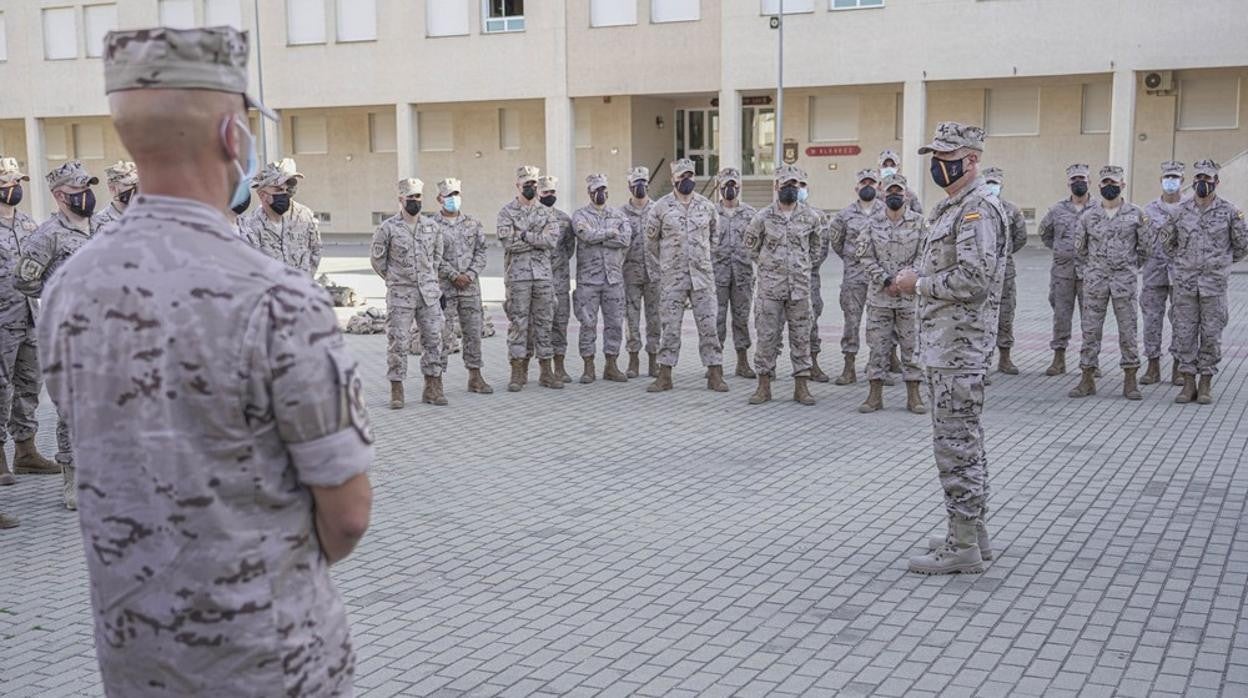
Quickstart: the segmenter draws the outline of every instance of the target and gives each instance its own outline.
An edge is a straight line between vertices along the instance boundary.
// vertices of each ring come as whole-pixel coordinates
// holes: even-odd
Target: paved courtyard
[[[1032,247],[1019,256],[1018,376],[995,376],[986,411],[995,559],[981,576],[925,577],[906,573],[906,563],[945,522],[931,451],[929,419],[904,412],[904,387],[885,388],[886,411],[865,417],[856,412],[867,386],[814,385],[817,407],[790,402],[791,380],[780,381],[772,405],[747,406],[753,382],[731,377],[728,395],[704,391],[690,317],[674,393],[645,394],[646,379],[546,390],[532,381],[521,394],[507,394],[503,337],[486,339],[487,375],[499,393],[469,396],[460,355],[451,356],[446,383],[451,406],[387,410],[383,336],[353,336],[348,341],[361,361],[378,439],[373,526],[355,555],[333,571],[348,606],[358,652],[357,693],[368,696],[693,695],[1067,696],[1248,695],[1248,274],[1235,274],[1224,362],[1213,406],[1178,406],[1171,385],[1146,386],[1142,403],[1121,399],[1114,323],[1107,327],[1101,395],[1076,402],[1065,397],[1077,377],[1044,378],[1048,357],[1047,256]],[[0,508],[22,518],[21,528],[0,532],[0,696],[99,695],[83,552],[75,518],[59,507],[58,477],[22,477],[16,487],[0,489]],[[838,264],[825,274],[824,368],[836,369]],[[45,405],[40,447],[52,451],[53,417]],[[340,272],[367,268],[363,260],[330,260]]]

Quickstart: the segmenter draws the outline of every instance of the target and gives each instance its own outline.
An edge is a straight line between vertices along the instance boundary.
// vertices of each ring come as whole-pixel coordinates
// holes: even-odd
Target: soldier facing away
[[[1171,384],[1182,385],[1183,381],[1173,331],[1173,307],[1170,278],[1173,270],[1173,264],[1166,252],[1156,227],[1167,222],[1181,201],[1185,167],[1182,162],[1166,161],[1161,164],[1161,181],[1162,195],[1145,206],[1145,214],[1153,227],[1153,244],[1151,252],[1143,267],[1140,305],[1143,318],[1143,343],[1145,356],[1149,366],[1139,382],[1144,385],[1156,384],[1161,381],[1160,364],[1164,320],[1168,304],[1171,312],[1172,337],[1169,349],[1172,359]]]
[[[1078,228],[1078,221],[1089,205],[1089,165],[1078,163],[1069,166],[1066,171],[1071,196],[1058,202],[1046,213],[1038,228],[1043,245],[1054,252],[1050,275],[1049,302],[1054,314],[1051,347],[1054,359],[1046,371],[1047,376],[1059,376],[1066,372],[1065,356],[1071,335],[1074,309],[1080,304],[1082,289],[1075,249],[1075,240]]]
[[[882,206],[877,196],[878,173],[872,169],[864,169],[857,172],[855,190],[857,199],[832,216],[828,230],[830,248],[843,260],[843,275],[839,298],[844,321],[841,345],[844,362],[842,374],[834,381],[836,385],[849,385],[857,382],[855,362],[859,351],[862,320],[868,289],[868,282],[865,272],[858,260],[856,241],[858,231],[872,215],[879,212]]]
[[[572,379],[566,370],[565,361],[568,342],[568,325],[572,310],[570,261],[576,252],[576,237],[573,230],[571,215],[556,207],[558,178],[550,175],[543,175],[538,180],[539,200],[541,204],[551,210],[557,218],[559,227],[558,239],[551,253],[551,261],[554,304],[552,319],[551,341],[553,354],[552,370],[563,383],[569,383]],[[529,334],[529,354],[532,355],[534,332],[531,327]]]
[[[626,303],[626,329],[629,360],[626,375],[630,378],[638,377],[640,370],[639,354],[643,348],[648,354],[648,376],[657,377],[660,330],[659,313],[659,279],[651,277],[646,258],[645,222],[655,202],[648,195],[650,174],[647,167],[638,166],[631,169],[627,176],[629,199],[620,209],[630,222],[632,236],[624,264]],[[643,313],[645,321],[644,342],[641,327]]]
[[[92,218],[92,224],[96,230],[121,218],[138,188],[139,184],[137,168],[133,162],[119,161],[105,169],[106,181],[111,198],[110,204],[100,211],[94,214]]]
[[[1003,169],[996,167],[989,167],[984,170],[985,182],[989,191],[997,198],[1006,214],[1007,228],[1009,238],[1008,243],[1003,249],[1006,256],[997,327],[996,346],[999,355],[997,369],[1001,373],[1008,375],[1017,375],[1020,371],[1012,361],[1012,350],[1014,343],[1014,322],[1017,299],[1016,267],[1014,255],[1025,246],[1027,241],[1027,223],[1021,210],[1016,204],[1000,197],[1004,176]]]
[[[267,164],[252,184],[261,205],[251,212],[239,219],[239,226],[248,242],[268,256],[314,277],[322,256],[322,243],[317,219],[310,208],[294,200],[299,181],[305,177],[298,172],[293,159],[285,158],[280,161]]]
[[[307,274],[265,257],[239,240],[222,213],[243,198],[255,164],[254,141],[246,127],[248,105],[275,119],[274,113],[245,98],[247,36],[231,28],[180,30],[158,28],[110,33],[104,41],[105,85],[117,134],[144,174],[143,192],[133,199],[127,215],[77,252],[49,282],[39,334],[41,357],[51,396],[72,421],[74,449],[79,455],[82,534],[91,586],[96,645],[104,691],[111,696],[170,694],[267,695],[350,695],[355,661],[344,605],[329,576],[329,566],[348,556],[368,525],[371,495],[366,471],[372,459],[372,440],[357,366],[347,352],[328,295]]]
[[[592,383],[596,379],[594,361],[598,322],[601,314],[604,357],[604,381],[627,382],[627,377],[616,365],[623,338],[625,294],[623,268],[625,256],[631,242],[631,224],[620,210],[607,207],[608,193],[606,174],[591,174],[585,179],[590,203],[577,210],[571,219],[576,238],[576,265],[577,285],[574,297],[577,317],[580,326],[578,344],[584,367],[580,383]]]
[[[737,168],[722,168],[717,177],[719,200],[716,207],[718,216],[719,242],[714,251],[713,260],[717,292],[717,335],[722,346],[727,337],[729,311],[732,318],[731,325],[737,360],[736,375],[746,378],[756,378],[756,373],[749,367],[748,350],[751,345],[749,317],[754,286],[754,271],[750,253],[744,244],[744,232],[756,213],[756,209],[740,200],[742,178]]]
[[[463,362],[469,374],[467,389],[470,393],[493,394],[493,388],[482,377],[483,360],[482,356],[483,312],[479,277],[487,263],[487,242],[483,226],[478,220],[462,212],[462,185],[459,179],[447,178],[437,182],[439,211],[434,218],[440,228],[443,244],[443,256],[439,267],[442,295],[445,302],[444,315],[457,320],[463,335]]]

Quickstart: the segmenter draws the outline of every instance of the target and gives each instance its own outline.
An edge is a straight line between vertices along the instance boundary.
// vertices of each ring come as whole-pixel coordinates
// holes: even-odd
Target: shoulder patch
[[[1241,220],[1245,218],[1245,214],[1242,210],[1237,213],[1237,217]]]

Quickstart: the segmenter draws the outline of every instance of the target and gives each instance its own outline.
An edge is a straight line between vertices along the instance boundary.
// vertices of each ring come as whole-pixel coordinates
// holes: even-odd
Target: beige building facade
[[[515,192],[511,174],[519,164],[534,164],[560,177],[562,206],[580,205],[586,173],[610,174],[617,203],[624,198],[623,175],[633,164],[651,167],[660,191],[667,189],[666,166],[675,157],[693,157],[705,181],[721,165],[742,167],[748,198],[768,199],[776,136],[777,31],[771,27],[777,0],[0,0],[0,154],[16,157],[37,176],[68,157],[82,159],[95,174],[124,154],[108,119],[100,57],[101,37],[113,27],[235,25],[253,33],[252,83],[282,120],[262,126],[263,158],[293,157],[306,177],[297,197],[316,211],[327,233],[365,233],[397,207],[392,183],[401,177],[420,176],[431,199],[434,181],[451,175],[464,181],[465,210],[487,219]],[[1224,193],[1248,192],[1248,106],[1241,86],[1248,75],[1248,16],[1241,0],[1206,0],[1199,5],[1155,0],[785,0],[785,82],[782,139],[811,177],[812,201],[828,209],[848,203],[855,173],[888,147],[903,154],[903,170],[930,205],[938,197],[916,152],[937,121],[953,119],[983,124],[988,132],[986,160],[1007,170],[1006,196],[1037,216],[1064,194],[1064,166],[1072,161],[1124,165],[1129,173],[1128,194],[1141,203],[1156,195],[1159,162],[1213,157],[1226,165]],[[46,216],[49,196],[34,185],[22,206]]]

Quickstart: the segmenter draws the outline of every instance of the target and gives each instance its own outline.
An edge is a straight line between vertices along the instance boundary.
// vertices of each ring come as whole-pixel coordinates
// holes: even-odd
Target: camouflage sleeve
[[[721,235],[719,225],[719,216],[712,206],[711,214],[708,221],[709,231],[709,243],[712,250],[718,247]]]
[[[513,220],[505,206],[498,214],[496,226],[497,236],[505,250],[515,253],[522,253],[530,251],[534,248],[527,242],[521,239]]]
[[[1151,254],[1153,247],[1153,240],[1151,227],[1148,214],[1142,209],[1138,210],[1139,220],[1139,224],[1135,227],[1136,243],[1136,267],[1141,268],[1144,266]]]
[[[605,247],[616,249],[625,249],[629,248],[631,241],[631,225],[627,218],[622,215],[613,215],[608,217],[608,221],[614,224],[611,230],[604,241]]]
[[[26,241],[18,261],[14,287],[24,295],[36,298],[40,297],[49,271],[54,261],[55,253],[55,235],[51,229],[45,228],[34,232]]]
[[[552,249],[556,247],[561,233],[561,225],[558,217],[552,213],[547,212],[546,220],[540,231],[527,235],[526,238],[534,249]]]
[[[856,252],[857,257],[869,277],[876,283],[882,284],[887,277],[887,273],[878,260],[878,256],[875,244],[875,236],[863,234],[859,236]]]
[[[473,257],[468,270],[474,280],[478,278],[487,265],[487,242],[483,225],[479,222],[474,220],[472,223],[472,239],[474,243]]]
[[[1010,212],[1011,253],[1016,253],[1026,245],[1027,241],[1027,226],[1025,218],[1020,208],[1011,205]]]
[[[974,302],[981,301],[988,296],[997,266],[997,238],[1005,233],[1005,225],[991,205],[980,205],[972,209],[963,211],[950,234],[955,235],[954,257],[950,264],[919,280],[919,294],[933,299],[960,302]]]
[[[1046,248],[1053,249],[1054,245],[1054,237],[1055,233],[1053,220],[1054,216],[1054,212],[1051,208],[1043,218],[1039,226],[1039,232],[1042,243]]]
[[[373,269],[376,273],[384,279],[386,276],[388,268],[388,254],[389,232],[388,226],[382,224],[376,230],[373,236],[370,248],[370,262]]]
[[[662,235],[662,230],[660,210],[660,206],[655,204],[646,216],[644,224],[645,246],[645,265],[649,276],[653,279],[658,279],[661,271],[660,260],[660,242]]]
[[[1090,216],[1082,216],[1076,221],[1075,250],[1075,256],[1081,262],[1086,262],[1088,255],[1088,224]]]
[[[314,275],[318,268],[322,257],[322,241],[319,229],[319,222],[316,217],[315,213],[309,212],[310,217],[308,233],[308,244],[310,259],[311,270]]]
[[[1156,221],[1153,226],[1154,234],[1160,241],[1167,256],[1172,257],[1176,256],[1179,251],[1179,241],[1177,219],[1177,214],[1174,212],[1167,211],[1164,219]]]
[[[591,216],[582,209],[578,209],[573,216],[572,221],[572,226],[576,239],[587,244],[601,244],[606,239],[606,232],[597,226]]]
[[[560,220],[560,235],[557,247],[557,252],[563,259],[570,260],[575,255],[576,245],[576,238],[573,229],[571,217]]]
[[[37,345],[39,365],[46,389],[59,414],[72,421],[71,381],[66,380],[65,361],[67,350],[62,344],[70,335],[61,331],[63,325],[60,321],[59,297],[56,291],[56,281],[50,285],[48,298],[42,303],[40,321],[36,323]]]
[[[826,237],[824,234],[824,223],[822,215],[815,211],[815,215],[811,229],[809,233],[808,245],[812,259],[812,273],[817,272],[818,268],[826,258]]]
[[[847,232],[848,227],[846,221],[846,217],[839,212],[831,216],[828,226],[828,242],[831,249],[839,257],[843,258]]]
[[[335,487],[368,470],[373,457],[373,436],[363,397],[362,383],[355,360],[348,354],[327,293],[309,283],[274,286],[259,302],[250,319],[244,337],[247,415],[257,430],[274,429],[289,451],[290,461],[303,485]]]
[[[1236,208],[1233,212],[1231,220],[1230,241],[1232,258],[1233,262],[1239,262],[1248,257],[1248,228],[1245,223],[1245,215],[1243,211]]]
[[[915,213],[922,216],[924,212],[922,204],[919,200],[917,193],[907,187],[907,194],[909,209]]]
[[[757,263],[760,254],[764,237],[763,233],[765,216],[763,212],[756,212],[747,225],[743,234],[743,244],[752,260]]]

